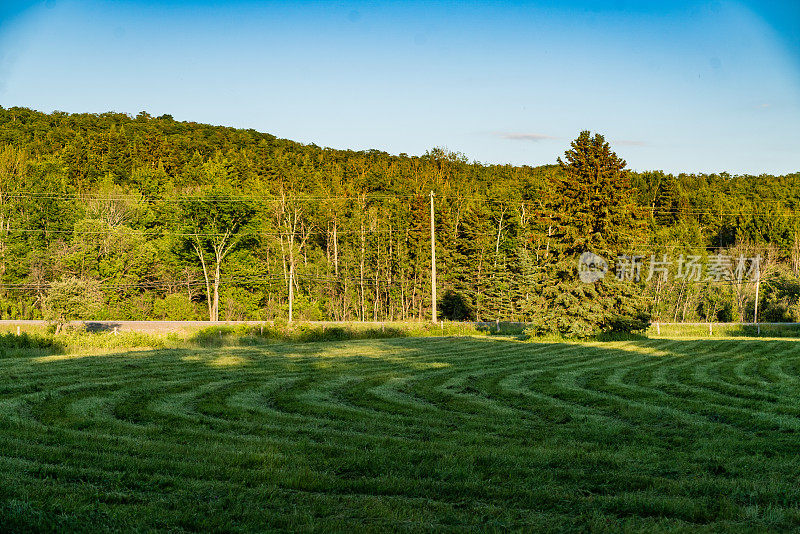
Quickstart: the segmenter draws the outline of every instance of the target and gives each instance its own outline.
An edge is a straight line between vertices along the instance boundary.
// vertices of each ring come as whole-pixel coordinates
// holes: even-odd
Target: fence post
[[[660,323],[658,322],[656,322],[657,335],[660,335]]]
[[[709,322],[709,335],[712,336],[713,336],[713,331],[712,324],[713,323]]]

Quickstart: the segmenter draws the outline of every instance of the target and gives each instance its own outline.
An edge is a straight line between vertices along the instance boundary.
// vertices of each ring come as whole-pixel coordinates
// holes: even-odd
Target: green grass
[[[55,351],[74,353],[87,352],[101,352],[114,349],[224,347],[231,346],[248,346],[287,342],[309,342],[396,338],[404,337],[479,336],[513,336],[521,339],[525,338],[524,327],[521,323],[501,323],[497,326],[477,326],[467,323],[442,321],[435,325],[428,322],[388,322],[379,324],[358,322],[321,324],[299,322],[288,324],[283,320],[255,325],[235,325],[219,324],[198,328],[194,326],[186,327],[171,332],[147,331],[121,331],[117,333],[110,330],[91,332],[82,327],[70,326],[55,336],[53,326],[26,325],[20,334],[15,334],[13,325],[0,328],[0,358],[11,355],[26,355],[30,349],[38,349],[40,354]]]
[[[688,337],[769,337],[796,338],[800,337],[800,324],[793,323],[779,324],[767,324],[759,326],[719,323],[714,323],[710,330],[708,325],[690,324],[683,324],[661,325],[657,328],[654,324],[650,326],[646,332],[649,337],[683,338]]]
[[[399,337],[328,342],[279,342],[211,348],[196,346],[110,353],[37,345],[6,351],[0,359],[0,530],[23,531],[165,530],[178,531],[259,531],[276,529],[333,531],[394,530],[656,530],[759,531],[800,529],[800,344],[782,339],[649,339],[576,344],[521,341],[496,337]]]

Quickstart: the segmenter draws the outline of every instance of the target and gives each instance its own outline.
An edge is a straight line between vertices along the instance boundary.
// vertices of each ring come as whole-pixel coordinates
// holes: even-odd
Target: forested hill
[[[548,228],[539,216],[541,198],[560,169],[557,164],[535,167],[471,163],[463,156],[435,148],[420,158],[374,151],[347,151],[305,145],[255,131],[175,121],[170,116],[42,113],[22,108],[0,109],[0,315],[4,318],[39,318],[51,282],[71,277],[95,283],[103,298],[92,317],[118,319],[193,319],[219,315],[220,319],[273,319],[287,315],[289,279],[292,283],[294,318],[375,320],[426,318],[430,309],[429,191],[434,191],[440,293],[444,312],[451,317],[524,320],[535,312],[537,288],[531,277],[548,249]],[[630,174],[638,201],[650,215],[640,246],[652,250],[708,251],[738,243],[774,246],[774,260],[797,270],[800,195],[800,174],[780,176],[679,175],[649,172]],[[709,311],[701,305],[709,289],[699,285],[675,291],[659,287],[655,315],[701,318]],[[731,305],[731,317],[746,313],[745,300]]]
[[[177,122],[167,115],[154,118],[143,112],[134,117],[119,113],[88,114],[42,113],[23,108],[0,109],[0,143],[22,148],[32,157],[57,156],[75,192],[90,192],[111,175],[117,184],[136,188],[144,194],[163,193],[162,189],[179,190],[202,184],[205,180],[201,167],[211,160],[221,163],[238,186],[277,191],[283,186],[318,192],[318,188],[338,186],[352,192],[409,192],[409,176],[426,173],[426,180],[447,179],[472,182],[477,191],[496,180],[531,182],[540,171],[529,167],[469,165],[465,157],[433,150],[429,157],[393,156],[377,150],[363,151],[338,150],[303,144],[255,131],[187,122]],[[437,160],[435,173],[424,163]]]

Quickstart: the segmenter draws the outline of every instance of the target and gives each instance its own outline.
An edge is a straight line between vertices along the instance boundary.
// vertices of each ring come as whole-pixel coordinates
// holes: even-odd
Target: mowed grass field
[[[704,530],[787,530],[800,528],[800,344],[790,339],[658,339],[580,344],[529,342],[497,338],[455,337],[270,344],[242,347],[164,349],[103,354],[18,353],[0,358],[0,530],[22,531],[168,530],[177,531],[257,531],[277,529],[334,531],[395,530]]]

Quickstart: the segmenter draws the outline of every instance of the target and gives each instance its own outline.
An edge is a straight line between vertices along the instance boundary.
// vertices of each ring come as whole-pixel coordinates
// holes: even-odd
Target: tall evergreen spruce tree
[[[602,135],[583,131],[566,152],[564,160],[558,159],[562,172],[552,178],[539,221],[548,237],[547,252],[543,264],[534,278],[538,291],[538,302],[534,312],[534,329],[537,334],[558,334],[568,338],[583,338],[613,331],[629,332],[645,329],[649,323],[647,304],[639,284],[634,281],[618,280],[612,266],[618,255],[628,253],[637,242],[642,244],[646,229],[645,219],[625,171],[626,162],[614,153]],[[578,259],[584,251],[596,254],[608,261],[609,269],[603,278],[590,283],[579,280]]]

